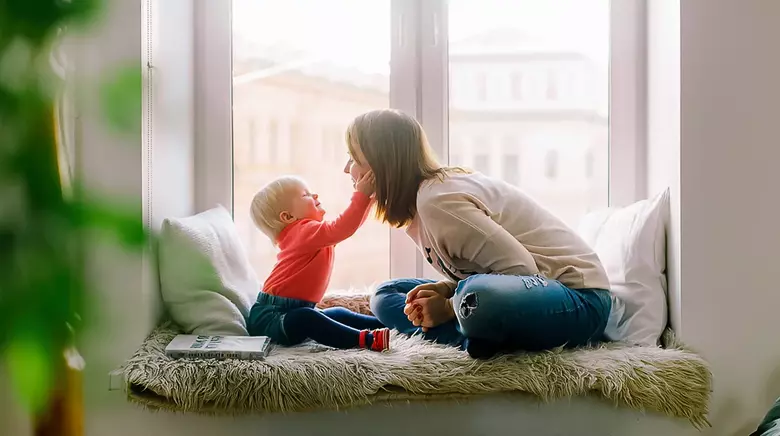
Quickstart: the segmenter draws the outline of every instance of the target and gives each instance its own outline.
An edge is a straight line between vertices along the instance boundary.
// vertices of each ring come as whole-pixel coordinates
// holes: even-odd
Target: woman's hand
[[[355,187],[356,191],[360,192],[364,194],[369,197],[373,195],[375,191],[375,179],[374,175],[372,171],[368,171],[356,182]]]
[[[407,294],[407,303],[403,311],[414,326],[422,326],[423,332],[429,329],[445,323],[455,318],[455,315],[450,298],[452,292],[451,288],[444,282],[431,283],[418,286]]]
[[[431,283],[426,283],[419,285],[415,287],[407,294],[406,301],[407,304],[410,303],[417,298],[419,292],[423,290],[429,290],[433,291],[446,298],[450,298],[453,296],[454,290],[448,282],[442,281]]]

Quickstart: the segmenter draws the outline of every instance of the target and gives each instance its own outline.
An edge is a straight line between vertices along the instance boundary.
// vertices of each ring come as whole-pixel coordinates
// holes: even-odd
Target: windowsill
[[[505,357],[483,361],[478,366],[464,351],[427,342],[420,336],[409,337],[393,334],[391,351],[380,353],[363,350],[334,350],[311,342],[294,347],[275,347],[264,361],[231,360],[211,361],[207,366],[196,360],[174,360],[165,356],[164,348],[179,331],[174,325],[166,323],[155,330],[125,366],[124,373],[129,400],[150,407],[182,412],[238,414],[343,408],[380,402],[462,398],[467,396],[503,392],[525,392],[545,399],[594,395],[629,408],[654,411],[672,418],[683,418],[700,428],[708,425],[706,418],[712,382],[708,365],[699,356],[683,348],[633,347],[611,344],[598,347]],[[331,294],[322,299],[325,306],[338,304],[368,314],[368,295]],[[518,374],[508,379],[505,374]]]

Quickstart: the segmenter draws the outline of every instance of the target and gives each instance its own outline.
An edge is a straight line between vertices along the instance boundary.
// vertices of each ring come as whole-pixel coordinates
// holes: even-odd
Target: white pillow
[[[579,233],[594,249],[602,262],[608,276],[613,294],[625,303],[625,311],[617,326],[618,340],[639,345],[658,345],[660,337],[667,324],[667,283],[665,274],[666,264],[666,224],[669,214],[669,189],[652,198],[640,201],[623,208],[611,208],[586,215],[580,223]]]
[[[258,280],[247,256],[229,212],[222,205],[196,215],[184,218],[170,218],[163,221],[158,247],[160,279],[162,299],[172,319],[188,333],[199,334],[247,335],[246,318],[259,290]]]

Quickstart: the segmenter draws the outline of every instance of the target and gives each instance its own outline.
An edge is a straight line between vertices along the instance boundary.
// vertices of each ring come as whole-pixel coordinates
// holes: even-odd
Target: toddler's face
[[[322,221],[325,211],[321,206],[316,193],[312,193],[308,187],[304,185],[291,187],[288,193],[289,196],[288,211],[296,220],[301,219],[310,219]]]

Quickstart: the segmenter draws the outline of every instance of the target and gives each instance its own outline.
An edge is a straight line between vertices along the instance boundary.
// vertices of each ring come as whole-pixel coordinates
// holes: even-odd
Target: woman
[[[384,324],[408,335],[421,331],[426,339],[463,347],[474,357],[488,357],[503,351],[549,349],[560,346],[578,346],[602,340],[611,309],[611,300],[607,276],[597,255],[574,231],[518,189],[504,182],[464,169],[443,167],[436,161],[421,126],[411,117],[395,110],[377,110],[358,116],[348,128],[347,137],[350,159],[344,170],[355,180],[371,169],[375,175],[377,214],[381,220],[395,227],[403,227],[431,265],[447,279],[439,281],[416,278],[390,280],[380,285],[371,299],[372,312]]]

